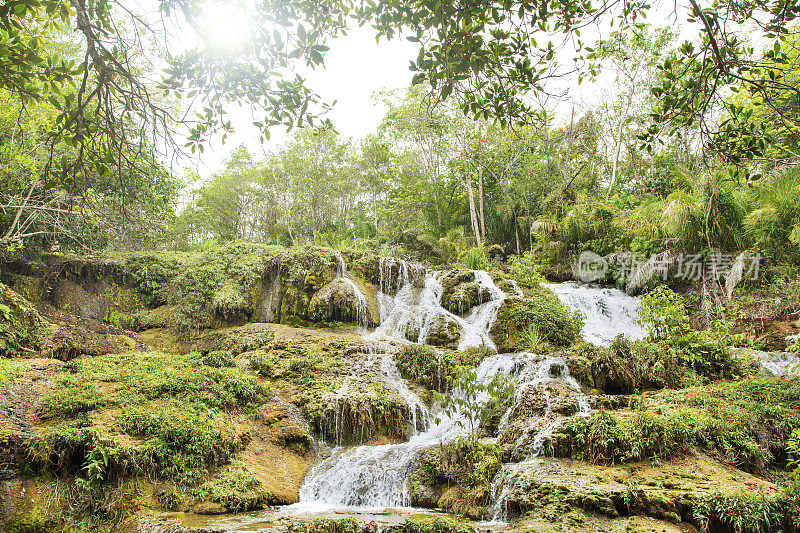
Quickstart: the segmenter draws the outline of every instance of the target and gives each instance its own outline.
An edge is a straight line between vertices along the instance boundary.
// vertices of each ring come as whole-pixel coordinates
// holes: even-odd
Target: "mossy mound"
[[[484,346],[476,347],[461,351],[455,351],[439,349],[426,345],[409,345],[401,348],[395,355],[396,364],[403,378],[410,380],[430,390],[445,392],[450,389],[450,383],[456,366],[477,366],[486,357],[496,354],[495,350]]]
[[[545,287],[538,286],[527,291],[527,297],[510,296],[503,301],[496,320],[491,330],[491,335],[500,352],[514,352],[523,351],[530,348],[525,338],[526,331],[532,328],[546,341],[555,346],[568,346],[578,340],[583,323],[581,316],[565,307],[554,293]]]
[[[412,505],[429,508],[441,508],[453,513],[466,516],[473,519],[481,519],[485,506],[489,503],[490,497],[489,488],[492,480],[501,468],[501,449],[497,444],[487,443],[472,439],[459,439],[424,451],[414,465],[411,475]]]
[[[443,290],[441,300],[442,307],[455,314],[462,315],[466,314],[474,307],[489,300],[491,295],[487,288],[480,286],[475,280],[475,275],[473,271],[467,270],[450,270],[441,279]]]
[[[47,323],[28,300],[24,298],[4,284],[0,283],[0,357],[15,357],[32,356],[40,349],[46,333]]]

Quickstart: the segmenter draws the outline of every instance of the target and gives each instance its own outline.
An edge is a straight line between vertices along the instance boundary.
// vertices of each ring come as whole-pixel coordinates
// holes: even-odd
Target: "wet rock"
[[[363,294],[359,294],[354,281],[340,277],[323,286],[313,297],[310,304],[309,315],[312,320],[330,322],[338,321],[374,325],[375,319],[366,304],[366,299]]]
[[[228,509],[223,506],[219,504],[214,502],[207,501],[196,504],[192,509],[195,514],[204,515],[218,515],[227,513]]]
[[[457,348],[457,344],[461,334],[460,328],[456,320],[449,316],[445,315],[439,315],[429,330],[426,342],[430,345],[451,348]]]

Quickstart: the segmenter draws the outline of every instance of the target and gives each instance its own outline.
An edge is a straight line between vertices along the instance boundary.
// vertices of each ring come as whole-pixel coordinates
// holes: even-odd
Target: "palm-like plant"
[[[800,169],[794,168],[779,173],[759,183],[752,189],[749,200],[751,209],[744,219],[744,227],[751,245],[763,253],[771,256],[794,249],[795,253],[800,249]]]

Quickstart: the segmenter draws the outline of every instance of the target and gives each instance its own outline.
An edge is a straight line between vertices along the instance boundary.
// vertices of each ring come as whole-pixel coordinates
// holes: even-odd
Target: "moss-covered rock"
[[[348,322],[363,325],[374,325],[376,320],[366,302],[366,298],[355,282],[347,278],[339,277],[322,287],[313,297],[310,303],[309,316],[314,322]]]
[[[47,323],[40,315],[30,302],[4,284],[0,283],[0,356],[7,357],[33,356],[41,347],[45,334]]]
[[[489,291],[486,287],[482,287],[476,282],[474,272],[469,270],[450,270],[441,279],[443,290],[441,300],[442,307],[455,314],[463,315],[467,313],[474,307],[484,302],[489,300],[491,296]]]
[[[567,346],[579,339],[582,326],[582,319],[580,315],[567,309],[549,289],[539,286],[528,291],[529,297],[512,296],[505,299],[501,306],[496,320],[491,330],[492,337],[500,352],[513,352],[522,351],[529,348],[522,334],[532,326],[547,341],[556,346]]]

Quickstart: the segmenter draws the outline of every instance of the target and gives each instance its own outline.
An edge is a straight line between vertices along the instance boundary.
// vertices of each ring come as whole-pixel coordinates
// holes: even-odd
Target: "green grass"
[[[67,471],[85,470],[93,460],[92,452],[101,450],[104,458],[100,468],[103,473],[97,481],[105,483],[114,476],[139,471],[184,484],[193,484],[205,476],[209,468],[227,463],[235,452],[249,440],[247,416],[271,397],[271,388],[257,378],[235,367],[215,366],[221,362],[227,364],[231,355],[224,353],[186,356],[149,352],[138,354],[119,354],[72,361],[65,365],[65,373],[58,378],[55,389],[41,404],[39,413],[42,418],[57,421],[31,443],[33,461],[46,464],[49,453],[61,457],[59,467]],[[231,416],[239,417],[237,424],[231,424]]]
[[[729,462],[739,468],[752,472],[762,472],[768,468],[785,466],[785,448],[793,429],[800,428],[800,379],[759,378],[732,382],[719,382],[703,387],[663,391],[648,405],[659,410],[642,410],[619,421],[611,412],[600,411],[587,418],[576,418],[566,422],[556,435],[556,448],[559,455],[576,457],[594,462],[611,463],[647,459],[667,459],[679,455],[691,444],[718,451]]]

